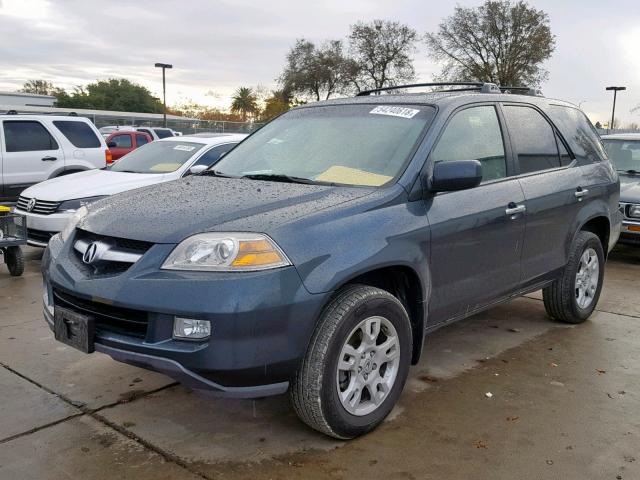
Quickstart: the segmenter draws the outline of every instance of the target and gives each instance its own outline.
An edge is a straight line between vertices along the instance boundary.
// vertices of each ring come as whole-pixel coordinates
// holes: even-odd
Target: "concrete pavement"
[[[27,250],[30,261],[24,277],[12,279],[0,265],[0,479],[137,478],[350,478],[421,479],[425,478],[524,479],[640,478],[640,249],[617,248],[607,266],[604,292],[596,313],[589,322],[575,327],[549,322],[537,294],[517,300],[436,332],[428,339],[421,364],[413,367],[402,399],[388,420],[376,432],[351,442],[337,442],[309,430],[295,418],[285,395],[259,400],[223,400],[187,390],[166,377],[115,362],[102,354],[85,355],[56,342],[40,316],[41,286],[37,249]]]

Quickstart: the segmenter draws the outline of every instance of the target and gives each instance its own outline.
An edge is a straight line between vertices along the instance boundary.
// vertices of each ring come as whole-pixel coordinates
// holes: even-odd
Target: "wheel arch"
[[[593,233],[600,239],[602,246],[605,258],[608,256],[609,248],[609,240],[611,232],[611,224],[609,218],[603,215],[598,215],[590,218],[585,222],[583,223],[578,231],[587,231]]]
[[[372,286],[387,291],[396,297],[403,305],[407,311],[411,323],[412,333],[412,364],[416,364],[419,360],[422,352],[426,320],[426,296],[429,292],[428,287],[414,268],[407,265],[398,264],[392,265],[379,266],[357,274],[343,281],[335,291],[339,291],[345,286],[353,284],[360,284]]]

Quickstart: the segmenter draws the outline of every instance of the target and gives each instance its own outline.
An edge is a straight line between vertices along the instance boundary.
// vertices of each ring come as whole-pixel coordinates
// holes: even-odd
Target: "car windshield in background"
[[[365,186],[380,186],[390,182],[404,171],[414,147],[433,117],[435,111],[432,107],[421,105],[378,105],[366,104],[299,108],[289,112],[263,127],[226,155],[214,168],[219,174],[237,177],[251,177],[268,180],[270,176],[279,181],[284,179],[322,183]]]
[[[111,166],[109,170],[119,172],[158,174],[174,172],[178,169],[204,147],[201,143],[165,141],[167,142],[153,142],[145,145],[127,154]]]
[[[602,139],[609,156],[614,163],[617,170],[625,172],[635,171],[640,173],[640,140],[628,140]]]

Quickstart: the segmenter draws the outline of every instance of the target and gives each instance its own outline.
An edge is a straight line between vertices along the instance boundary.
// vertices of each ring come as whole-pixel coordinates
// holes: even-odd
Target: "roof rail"
[[[457,89],[453,91],[471,91],[478,90],[483,87],[483,82],[433,82],[431,83],[423,83],[409,84],[385,87],[361,91],[355,96],[367,96],[372,94],[386,91],[402,89],[406,88],[427,87],[454,86],[470,87],[471,88]]]
[[[482,93],[516,93],[534,96],[543,96],[542,92],[537,89],[529,87],[522,87],[500,86],[490,82],[434,82],[430,83],[422,83],[410,84],[386,87],[361,91],[355,96],[368,96],[374,93],[378,93],[388,91],[408,88],[425,87],[443,87],[447,86],[458,87],[464,87],[440,90],[438,92],[451,92],[474,91]]]

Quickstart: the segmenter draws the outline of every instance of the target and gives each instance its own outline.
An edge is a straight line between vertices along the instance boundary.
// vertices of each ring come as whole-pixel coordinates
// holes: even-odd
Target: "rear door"
[[[138,148],[152,141],[151,137],[147,134],[142,133],[139,133],[135,134],[135,140],[136,144],[135,148]]]
[[[133,150],[133,145],[132,134],[128,133],[122,133],[113,135],[109,141],[110,146],[109,148],[112,154],[113,160],[117,160],[128,153]]]
[[[565,248],[566,240],[573,226],[580,207],[580,200],[576,195],[582,188],[583,179],[580,171],[556,129],[539,109],[531,105],[519,104],[503,104],[502,108],[514,153],[515,163],[526,201],[526,227],[522,255],[522,281],[524,285],[533,285],[553,277],[556,270],[563,267],[565,263]]]
[[[430,324],[438,323],[463,316],[517,290],[520,278],[520,262],[524,224],[524,194],[509,162],[508,146],[505,142],[497,108],[493,103],[468,107],[453,113],[430,155],[430,162],[478,159],[483,165],[483,180],[480,186],[468,190],[439,193],[425,200],[431,232],[431,259],[432,293],[429,308]]]
[[[24,189],[49,178],[57,172],[64,170],[65,158],[63,151],[58,141],[42,122],[35,120],[14,120],[2,119],[2,172],[4,188],[4,196],[8,198],[17,198]]]

